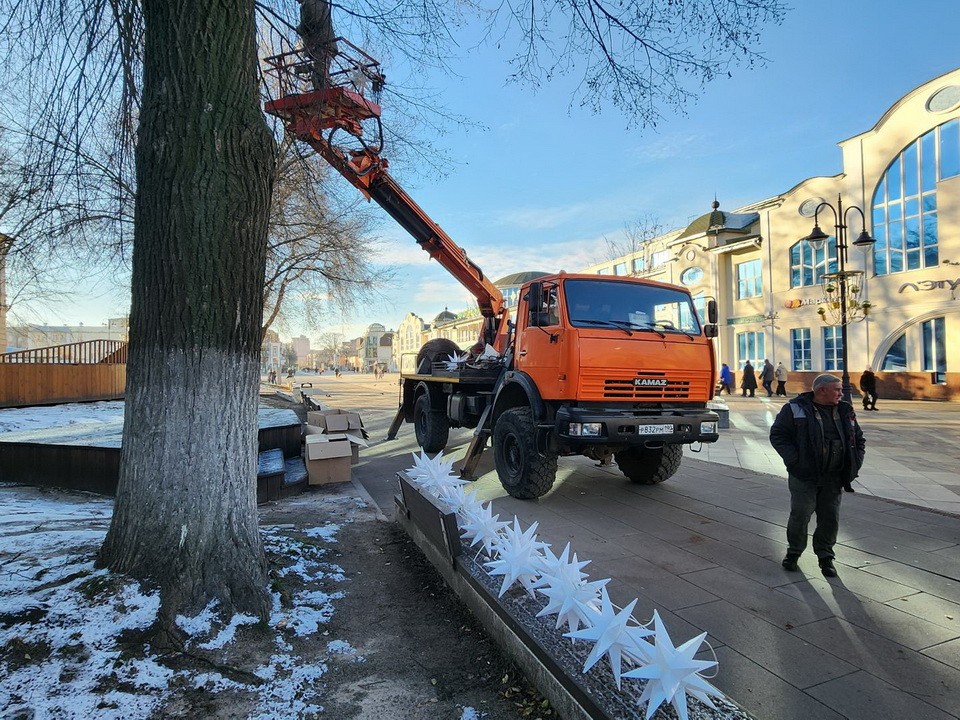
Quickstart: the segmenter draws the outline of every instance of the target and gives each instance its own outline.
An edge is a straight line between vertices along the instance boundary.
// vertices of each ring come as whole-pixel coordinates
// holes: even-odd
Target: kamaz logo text
[[[634,378],[634,385],[642,387],[647,386],[664,387],[668,385],[668,379],[639,378]]]

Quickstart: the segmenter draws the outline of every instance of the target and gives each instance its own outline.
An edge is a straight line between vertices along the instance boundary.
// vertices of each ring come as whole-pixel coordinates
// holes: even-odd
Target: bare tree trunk
[[[274,158],[272,140],[258,105],[253,0],[145,0],[144,92],[136,156],[137,178],[132,286],[131,335],[120,481],[112,524],[101,551],[101,561],[112,569],[160,583],[165,624],[179,612],[196,610],[218,598],[226,609],[268,615],[266,566],[258,534],[255,493],[260,336],[267,228]]]

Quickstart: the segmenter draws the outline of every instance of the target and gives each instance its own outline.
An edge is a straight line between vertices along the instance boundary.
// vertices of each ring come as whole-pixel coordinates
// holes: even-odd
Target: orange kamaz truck
[[[513,497],[539,498],[553,486],[559,456],[584,455],[607,465],[613,459],[631,482],[651,484],[670,478],[680,466],[683,445],[717,441],[719,417],[706,406],[713,396],[717,369],[711,339],[717,336],[715,300],[706,304],[706,318],[699,317],[688,290],[668,284],[635,278],[559,273],[538,278],[522,286],[514,319],[499,289],[391,177],[381,153],[380,108],[373,98],[384,81],[377,62],[344,39],[337,38],[335,54],[323,62],[323,81],[317,84],[317,62],[297,51],[266,59],[278,81],[280,96],[266,104],[266,111],[282,119],[287,131],[312,147],[368,198],[377,202],[476,298],[483,320],[477,344],[465,353],[451,340],[433,339],[420,348],[412,368],[401,373],[400,406],[387,438],[393,438],[404,421],[413,423],[419,445],[428,453],[444,449],[451,428],[475,429],[460,474],[470,478],[485,447],[491,443],[500,482]]]

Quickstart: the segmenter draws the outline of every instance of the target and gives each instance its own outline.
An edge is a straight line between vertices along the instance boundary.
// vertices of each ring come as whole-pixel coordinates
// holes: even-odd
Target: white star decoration
[[[530,586],[548,598],[548,603],[536,616],[541,617],[553,614],[557,615],[556,629],[559,629],[565,622],[569,631],[576,631],[581,624],[590,625],[589,615],[591,609],[595,612],[599,612],[598,600],[601,588],[610,580],[607,579],[586,583],[587,574],[580,571],[591,561],[578,561],[576,554],[569,561],[570,544],[568,543],[558,558],[549,548],[544,548],[539,578]]]
[[[482,503],[473,492],[465,492],[466,482],[453,474],[453,460],[444,460],[442,451],[433,458],[423,452],[414,455],[414,466],[406,472],[420,491],[438,498],[448,511],[456,513],[460,531],[471,547],[479,545],[491,560],[484,563],[490,576],[503,576],[499,597],[517,582],[534,598],[538,592],[547,598],[547,603],[536,617],[557,614],[556,629],[567,623],[566,637],[594,642],[582,671],[587,673],[604,655],[608,656],[617,688],[621,687],[621,678],[647,680],[638,703],[646,703],[646,720],[650,719],[664,702],[673,704],[680,720],[688,719],[687,694],[715,709],[710,697],[723,698],[722,693],[699,674],[703,671],[716,666],[718,662],[693,659],[705,638],[706,632],[675,648],[656,609],[652,620],[653,632],[631,617],[637,598],[617,613],[605,588],[610,579],[589,582],[583,568],[591,561],[579,561],[575,553],[570,559],[570,543],[558,557],[549,548],[549,544],[536,540],[536,521],[524,532],[515,516],[511,527],[494,514],[492,502]],[[464,356],[451,355],[446,367],[453,370],[468,359]],[[624,658],[635,668],[621,673]],[[655,643],[643,639],[655,635]]]
[[[468,482],[455,476],[452,469],[454,460],[444,460],[442,451],[431,459],[424,451],[418,456],[413,454],[415,465],[407,470],[410,479],[425,492],[435,497],[440,497],[444,488],[464,485]]]
[[[461,364],[464,364],[469,358],[469,353],[463,353],[461,354],[450,354],[445,362],[445,370],[457,370]]]
[[[484,505],[480,504],[476,509],[463,508],[461,513],[462,521],[460,525],[461,532],[470,542],[470,548],[479,543],[488,556],[492,557],[501,538],[500,531],[509,524],[503,521],[498,521],[499,515],[492,515],[492,501]]]
[[[644,653],[640,643],[647,643],[641,639],[654,633],[641,625],[628,625],[637,599],[633,600],[618,613],[614,608],[605,588],[601,588],[601,606],[599,612],[594,611],[590,619],[592,627],[565,633],[566,637],[594,641],[594,646],[584,664],[583,670],[584,674],[605,655],[608,655],[618,690],[621,684],[621,661],[624,653],[631,650],[638,654]]]
[[[659,615],[655,609],[653,620],[656,638],[650,664],[628,671],[623,676],[629,678],[647,679],[647,683],[639,702],[647,702],[646,720],[650,719],[662,702],[672,702],[680,720],[687,720],[687,692],[710,707],[716,708],[708,696],[723,697],[720,691],[700,676],[700,672],[717,665],[716,661],[695,660],[694,657],[705,637],[706,633],[697,636],[678,647],[674,646]]]
[[[536,530],[539,524],[534,522],[526,531],[522,531],[518,519],[514,517],[513,526],[505,528],[497,545],[497,559],[486,563],[490,575],[494,576],[499,575],[504,577],[499,596],[503,595],[509,587],[518,581],[531,596],[535,595],[532,586],[536,579],[542,560],[541,548],[547,547],[546,543],[536,540]]]

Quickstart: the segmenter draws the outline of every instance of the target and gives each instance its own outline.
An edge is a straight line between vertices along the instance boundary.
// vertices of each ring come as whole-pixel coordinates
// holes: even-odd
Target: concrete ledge
[[[516,663],[531,681],[550,702],[559,717],[569,720],[606,720],[610,717],[594,706],[591,712],[581,704],[530,647],[535,642],[516,623],[508,622],[502,614],[496,611],[484,589],[477,584],[451,560],[445,549],[439,549],[410,517],[402,501],[398,495],[396,519],[444,578],[447,583],[481,623],[488,634]]]

